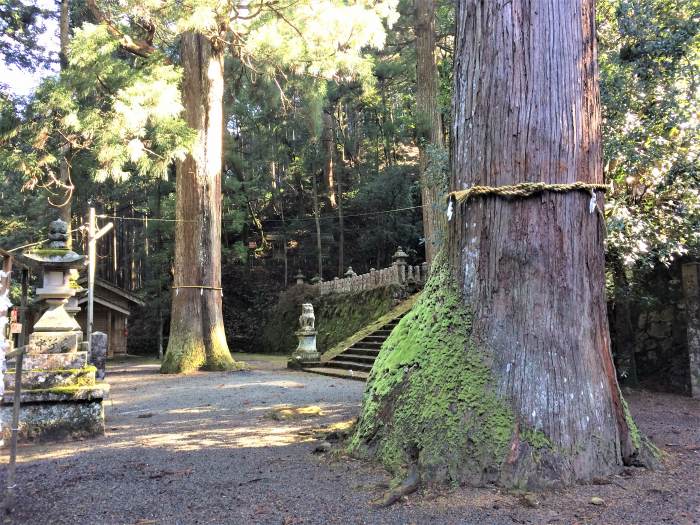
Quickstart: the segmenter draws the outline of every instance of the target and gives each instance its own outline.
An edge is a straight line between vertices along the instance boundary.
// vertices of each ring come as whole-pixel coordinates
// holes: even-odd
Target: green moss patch
[[[402,302],[386,314],[360,329],[348,338],[337,344],[324,353],[321,357],[321,361],[328,361],[340,354],[348,348],[381,328],[388,323],[406,313],[412,309],[419,298],[419,294],[415,294]]]
[[[65,255],[71,251],[67,249],[53,248],[43,248],[37,249],[32,251],[31,253],[39,256],[46,257],[50,257],[57,256],[61,257]]]
[[[416,305],[402,320],[383,346],[368,380],[359,421],[349,445],[350,452],[356,455],[377,458],[392,472],[399,472],[407,465],[417,462],[424,477],[440,481],[480,483],[490,479],[507,456],[515,433],[516,421],[510,406],[491,390],[491,374],[488,356],[476,349],[471,340],[471,316],[450,276],[443,258],[439,258],[434,263],[430,279]]]

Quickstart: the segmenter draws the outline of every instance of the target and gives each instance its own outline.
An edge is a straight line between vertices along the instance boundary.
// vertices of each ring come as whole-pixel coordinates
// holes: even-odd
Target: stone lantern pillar
[[[76,291],[70,281],[73,270],[83,267],[85,257],[67,249],[66,245],[67,235],[67,224],[59,219],[50,223],[49,247],[25,254],[26,258],[36,263],[41,269],[43,281],[42,287],[36,289],[36,295],[49,306],[33,327],[33,332],[29,337],[29,347],[41,353],[72,352],[78,351],[83,337],[82,330],[72,314],[66,308],[70,298],[75,297]]]
[[[394,262],[394,265],[398,266],[399,274],[400,284],[405,284],[406,280],[406,268],[407,264],[408,254],[404,252],[400,245],[392,258]]]
[[[88,358],[88,344],[83,342],[83,333],[70,310],[79,311],[66,306],[77,290],[71,282],[72,272],[84,265],[84,257],[67,248],[67,224],[58,219],[50,224],[49,246],[23,254],[23,259],[38,269],[44,283],[35,291],[48,307],[35,324],[28,340],[21,373],[21,404],[19,427],[19,439],[24,440],[40,439],[44,440],[92,436],[104,433],[103,399],[108,395],[109,386],[96,381],[96,368],[90,365]],[[12,383],[0,404],[0,420],[7,420],[11,416],[13,399],[16,394]],[[16,366],[16,362],[7,366]]]
[[[299,319],[300,329],[294,333],[298,339],[298,346],[291,356],[288,362],[288,368],[300,368],[315,365],[320,362],[320,354],[317,350],[316,345],[316,340],[317,332],[315,329],[315,317],[312,303],[304,303],[302,306],[302,313]]]

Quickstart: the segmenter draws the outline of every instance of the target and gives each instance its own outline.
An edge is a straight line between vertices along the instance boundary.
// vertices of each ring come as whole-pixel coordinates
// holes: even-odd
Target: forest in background
[[[358,273],[387,266],[396,247],[401,245],[416,263],[424,260],[419,148],[426,136],[426,120],[416,110],[416,20],[412,1],[402,1],[382,49],[367,50],[370,65],[350,79],[328,80],[278,64],[254,68],[241,57],[226,58],[222,222],[222,252],[225,319],[231,348],[251,343],[235,336],[253,328],[299,269],[309,278],[319,274],[330,280],[352,266]],[[48,221],[60,212],[50,207],[71,199],[72,228],[80,226],[92,205],[116,228],[100,245],[100,276],[141,294],[149,305],[130,327],[133,342],[143,353],[157,353],[154,329],[161,321],[166,335],[171,293],[175,220],[175,177],[172,160],[187,139],[187,131],[148,95],[147,78],[163,78],[163,93],[179,82],[177,67],[135,59],[103,41],[99,47],[82,24],[97,21],[86,3],[70,2],[70,60],[64,56],[61,77],[47,77],[32,97],[19,99],[8,85],[0,93],[0,238],[5,249],[44,239]],[[700,136],[700,25],[698,1],[637,1],[605,0],[598,3],[598,34],[602,100],[605,175],[612,188],[606,198],[608,289],[612,302],[629,301],[650,271],[677,258],[697,256],[700,209],[698,176]],[[10,45],[0,44],[2,60],[30,72],[46,65],[47,53],[35,47],[36,36],[46,18],[60,19],[60,4],[53,10],[29,8],[17,0],[4,0],[0,11],[2,32],[16,36]],[[452,2],[437,2],[435,27],[439,77],[437,97],[444,145],[450,142],[454,16]],[[117,146],[109,139],[135,115],[145,111],[152,115],[152,156],[142,155],[135,142]],[[60,168],[60,136],[68,130],[76,135],[70,155],[70,192],[54,183]],[[446,148],[430,147],[428,169],[431,179],[446,179],[450,164]],[[166,63],[177,63],[177,49],[172,49]],[[116,159],[125,169],[104,168]],[[115,99],[123,104],[119,116],[113,110]],[[85,243],[80,233],[75,233],[75,244]],[[57,67],[62,58],[56,54],[51,59]],[[169,93],[177,108],[177,90]]]

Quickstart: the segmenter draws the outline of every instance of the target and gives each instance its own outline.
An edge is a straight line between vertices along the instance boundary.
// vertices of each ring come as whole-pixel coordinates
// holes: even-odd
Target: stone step
[[[364,363],[373,364],[377,356],[364,355],[352,353],[351,354],[349,350],[338,356],[330,360],[332,361],[337,360],[357,362],[362,364]]]
[[[29,354],[24,356],[22,370],[50,370],[59,369],[63,370],[68,369],[83,368],[88,364],[87,352],[60,353],[38,354]],[[11,360],[6,363],[8,368],[15,368],[15,360]]]
[[[361,345],[362,348],[366,348],[375,349],[379,350],[381,347],[383,343],[383,341],[370,341],[365,338],[358,342],[357,345]]]
[[[377,335],[373,334],[362,339],[363,342],[374,342],[383,343],[386,339],[387,337],[381,335]]]
[[[330,360],[332,361],[325,362],[324,365],[331,368],[339,368],[348,370],[369,372],[373,366],[370,364],[364,364],[350,361],[336,360]]]
[[[352,346],[343,352],[349,352],[353,354],[366,356],[370,356],[376,358],[379,353],[379,349],[371,349],[359,347]],[[344,353],[339,355],[346,355]]]
[[[304,368],[304,372],[310,372],[322,375],[353,380],[366,381],[369,373],[352,370],[353,371],[338,368],[318,367],[313,367],[311,368]]]
[[[389,336],[393,330],[391,329],[381,329],[372,333],[371,335],[376,336],[381,336],[385,337],[385,338]]]

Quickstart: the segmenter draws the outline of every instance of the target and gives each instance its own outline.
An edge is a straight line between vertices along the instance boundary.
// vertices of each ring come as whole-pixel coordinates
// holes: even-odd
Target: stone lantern
[[[36,295],[46,303],[48,308],[36,323],[29,338],[29,347],[47,348],[57,346],[64,352],[77,352],[82,341],[82,331],[73,314],[66,309],[69,299],[75,296],[77,290],[71,283],[72,272],[84,266],[85,257],[67,249],[67,224],[59,219],[50,223],[49,232],[50,243],[48,248],[36,250],[23,255],[37,265],[42,273],[43,283],[42,287],[36,289]]]
[[[46,303],[47,309],[35,324],[29,337],[22,363],[21,382],[20,439],[38,439],[45,440],[92,436],[104,433],[104,420],[103,399],[108,395],[109,385],[97,382],[97,370],[88,357],[88,344],[83,341],[83,333],[73,314],[80,309],[67,306],[77,291],[71,279],[77,269],[83,267],[85,258],[67,248],[68,228],[65,222],[57,220],[50,224],[49,245],[23,254],[24,261],[38,270],[42,278],[42,286],[36,289],[36,295]],[[13,384],[0,403],[0,419],[7,420],[12,410],[12,399],[16,394]],[[103,355],[106,351],[106,337],[99,353],[95,347],[91,353]],[[18,366],[16,361],[10,366]],[[102,334],[95,332],[94,337]]]
[[[344,277],[347,278],[356,277],[357,275],[355,271],[353,270],[351,266],[349,266],[347,271],[345,272]]]
[[[299,285],[304,284],[305,282],[305,277],[300,268],[297,273],[293,278],[296,280],[296,284]]]
[[[294,333],[298,339],[298,346],[291,356],[288,362],[288,368],[301,368],[306,366],[315,365],[320,362],[320,354],[317,350],[316,345],[316,340],[317,332],[315,329],[315,317],[312,303],[304,303],[302,306],[302,313],[299,319],[300,329]]]
[[[392,258],[395,264],[398,268],[399,272],[400,283],[404,285],[406,278],[406,268],[407,264],[408,254],[404,252],[400,245]]]

